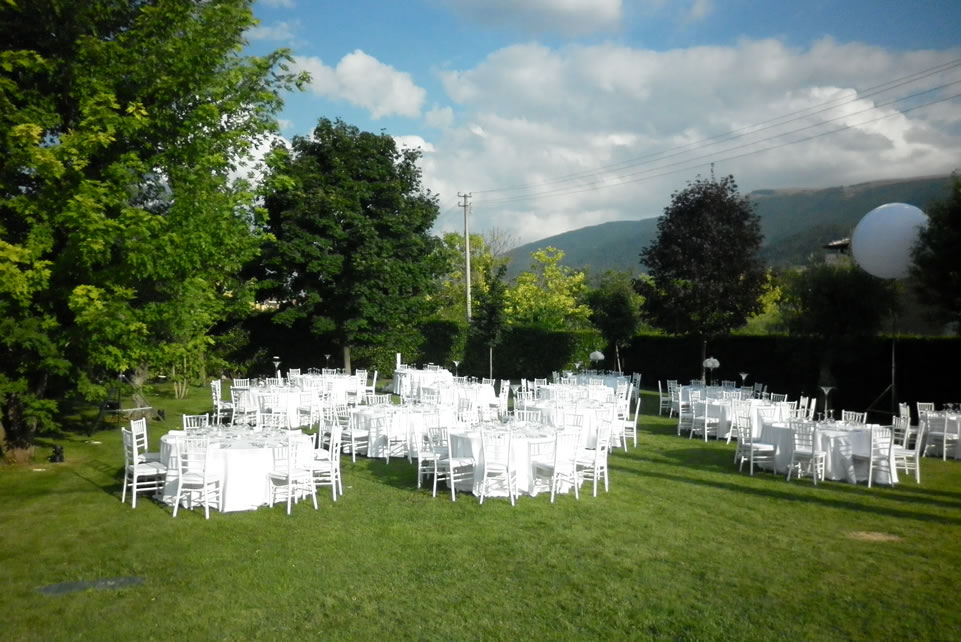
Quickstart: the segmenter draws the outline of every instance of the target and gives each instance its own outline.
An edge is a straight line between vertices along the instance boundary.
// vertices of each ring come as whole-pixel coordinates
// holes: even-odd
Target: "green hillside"
[[[754,191],[749,196],[756,205],[765,238],[761,253],[765,261],[772,266],[803,265],[811,254],[823,252],[822,247],[827,242],[848,236],[861,218],[872,209],[885,203],[902,202],[925,208],[928,203],[948,197],[951,181],[951,176],[941,176],[865,183],[851,186],[812,190],[781,189]],[[550,245],[565,251],[565,265],[586,269],[592,274],[599,274],[609,269],[637,272],[641,270],[638,256],[641,250],[653,241],[657,233],[657,217],[633,221],[618,221],[577,229],[520,246],[507,253],[512,259],[509,275],[513,276],[529,266],[531,251]]]

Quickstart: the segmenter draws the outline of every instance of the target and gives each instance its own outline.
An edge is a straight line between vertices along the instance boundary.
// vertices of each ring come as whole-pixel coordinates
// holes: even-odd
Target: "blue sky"
[[[340,118],[363,129],[394,135],[400,144],[421,147],[424,185],[439,195],[438,231],[463,229],[456,192],[472,192],[472,230],[495,229],[523,243],[587,225],[659,215],[672,194],[700,173],[734,174],[743,191],[780,187],[817,188],[889,178],[950,173],[961,164],[961,0],[814,0],[798,2],[731,0],[257,0],[253,9],[261,24],[248,34],[250,54],[287,46],[313,79],[308,91],[287,96],[281,123],[285,138],[309,134],[319,117]]]

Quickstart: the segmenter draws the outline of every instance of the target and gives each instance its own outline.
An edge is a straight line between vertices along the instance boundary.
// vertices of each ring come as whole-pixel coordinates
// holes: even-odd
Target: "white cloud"
[[[687,14],[686,19],[689,22],[697,22],[703,20],[713,12],[714,8],[712,0],[694,0]]]
[[[425,122],[428,126],[439,129],[446,129],[452,125],[454,118],[454,114],[452,108],[448,106],[442,108],[436,107],[425,113]]]
[[[332,99],[344,100],[368,110],[373,119],[394,115],[413,117],[419,116],[426,96],[425,90],[416,85],[408,73],[399,71],[358,49],[342,58],[335,67],[329,67],[316,57],[298,57],[295,62],[296,67],[311,74],[310,90],[314,93]]]
[[[289,41],[295,38],[295,32],[300,26],[300,22],[295,20],[290,22],[284,21],[268,26],[257,26],[250,29],[247,33],[250,40],[255,41],[261,40],[272,41]]]
[[[713,162],[718,175],[734,174],[743,192],[761,188],[834,186],[887,178],[950,173],[961,159],[961,104],[956,100],[902,113],[902,108],[958,92],[955,87],[892,105],[889,101],[961,79],[961,68],[873,95],[866,90],[961,57],[961,50],[898,52],[862,44],[842,44],[827,38],[804,48],[793,48],[776,39],[744,40],[730,46],[697,47],[659,52],[612,44],[551,48],[538,44],[513,45],[493,52],[476,66],[437,73],[454,107],[451,124],[433,143],[436,150],[423,166],[425,184],[441,196],[442,207],[460,191],[473,191],[476,231],[497,226],[515,233],[524,242],[607,220],[637,219],[660,214],[674,192],[697,174],[707,175]]]
[[[442,0],[445,4],[466,18],[482,24],[521,30],[536,33],[548,33],[553,32],[569,35],[585,34],[617,30],[623,18],[623,0],[527,0],[520,2],[516,0]]]
[[[258,4],[262,4],[268,7],[281,8],[294,8],[295,6],[294,0],[258,0]]]

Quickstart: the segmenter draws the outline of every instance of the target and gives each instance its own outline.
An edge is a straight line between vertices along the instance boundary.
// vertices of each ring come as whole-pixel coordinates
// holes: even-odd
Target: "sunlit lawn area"
[[[656,417],[656,395],[646,394],[638,447],[612,454],[610,493],[561,496],[553,506],[546,496],[522,497],[514,508],[503,498],[481,504],[463,493],[457,501],[416,488],[415,468],[404,460],[344,462],[345,495],[334,504],[325,489],[319,494],[320,510],[301,502],[289,518],[282,507],[227,514],[182,511],[174,520],[168,507],[143,497],[135,511],[120,502],[122,452],[118,428],[63,439],[67,461],[0,468],[0,583],[3,587],[1,637],[6,640],[95,639],[573,639],[957,639],[961,618],[956,588],[961,568],[961,462],[924,459],[920,488],[911,479],[890,490],[829,481],[814,488],[809,480],[786,482],[782,476],[739,474],[732,464],[734,445],[677,438],[673,420]],[[209,397],[199,388],[186,405],[155,395],[151,400],[168,408],[166,421],[151,423],[152,450],[185,409],[209,410]],[[52,584],[122,577],[142,578],[140,585],[48,595],[37,590]]]

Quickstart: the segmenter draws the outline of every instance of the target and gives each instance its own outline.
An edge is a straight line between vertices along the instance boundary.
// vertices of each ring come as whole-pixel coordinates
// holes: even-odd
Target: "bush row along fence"
[[[824,394],[820,386],[833,386],[830,396],[830,409],[869,410],[869,421],[889,424],[893,398],[886,388],[892,381],[892,345],[895,358],[895,388],[899,402],[909,402],[916,419],[915,401],[929,401],[937,404],[961,402],[961,386],[953,365],[961,360],[961,337],[866,337],[831,341],[810,337],[732,335],[711,340],[707,346],[707,354],[717,359],[721,365],[710,375],[715,381],[728,380],[741,381],[739,372],[748,372],[748,385],[758,382],[766,384],[769,392],[787,393],[792,401],[802,395],[818,395],[817,409],[824,410]],[[622,351],[626,372],[641,372],[645,387],[656,388],[659,380],[676,379],[684,383],[701,376],[701,341],[694,337],[637,336],[628,348]]]
[[[890,391],[884,393],[892,378],[892,342],[895,348],[897,399],[911,403],[922,401],[961,403],[961,386],[954,365],[961,362],[961,337],[866,337],[831,341],[812,337],[731,335],[710,340],[706,352],[721,363],[711,374],[712,379],[741,381],[739,372],[748,372],[747,383],[763,382],[771,392],[786,393],[793,400],[802,395],[818,397],[817,408],[823,411],[824,395],[820,387],[831,385],[830,404],[831,409],[872,410],[869,420],[888,422],[892,405]],[[608,358],[596,367],[615,369],[613,346],[607,346],[596,331],[554,331],[528,327],[507,327],[493,353],[494,378],[546,377],[555,371],[573,368],[576,362],[590,368],[589,353],[600,349]],[[460,359],[459,373],[480,377],[488,375],[488,348],[469,338],[464,323],[432,321],[420,326],[421,339],[402,346],[353,350],[353,366],[379,370],[384,379],[393,372],[397,350],[407,364],[432,363],[454,369],[453,359]],[[624,372],[640,372],[644,387],[656,389],[658,381],[674,379],[684,382],[701,377],[701,342],[699,338],[641,334],[620,350]],[[332,339],[277,326],[264,317],[249,327],[252,346],[267,347],[266,356],[253,363],[251,374],[272,373],[271,355],[281,357],[283,371],[290,367],[324,367],[328,353],[331,367],[341,366],[341,350]]]

